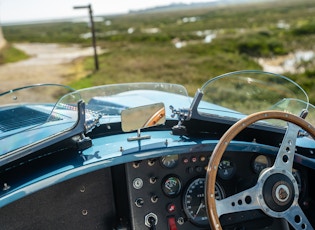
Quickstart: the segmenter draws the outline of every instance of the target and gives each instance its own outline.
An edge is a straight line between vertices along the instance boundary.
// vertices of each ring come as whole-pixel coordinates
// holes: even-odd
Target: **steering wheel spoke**
[[[257,198],[259,195],[258,191],[259,189],[257,184],[256,186],[226,198],[221,200],[216,200],[217,212],[219,217],[222,215],[230,213],[245,211],[257,209],[261,209]]]
[[[302,210],[299,205],[295,205],[291,207],[290,211],[285,213],[283,217],[285,219],[291,224],[294,229],[312,230],[313,228]]]
[[[294,156],[296,145],[295,145],[297,137],[297,135],[300,129],[300,127],[294,124],[288,122],[288,126],[280,147],[274,165],[275,168],[280,169],[286,170],[290,172],[292,172],[292,168],[294,160]]]

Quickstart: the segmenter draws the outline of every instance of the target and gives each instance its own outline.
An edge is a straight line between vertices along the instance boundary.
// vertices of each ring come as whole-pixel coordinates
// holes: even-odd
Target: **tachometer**
[[[184,210],[189,220],[194,224],[198,226],[206,226],[209,224],[206,210],[205,197],[204,191],[205,189],[205,179],[203,178],[198,178],[194,180],[193,180],[186,189],[184,194],[183,203]],[[215,197],[219,200],[224,198],[225,196],[223,188],[217,183],[216,182],[215,189]]]

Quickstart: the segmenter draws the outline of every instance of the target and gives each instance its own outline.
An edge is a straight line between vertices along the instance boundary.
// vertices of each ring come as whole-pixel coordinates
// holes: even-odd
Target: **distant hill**
[[[197,2],[188,4],[182,3],[173,3],[168,5],[160,6],[149,8],[138,10],[130,10],[128,13],[131,14],[152,13],[156,12],[156,13],[160,12],[171,11],[184,10],[188,10],[209,7],[215,7],[222,6],[235,5],[251,3],[267,2],[276,1],[282,1],[280,0],[213,0],[208,2]],[[22,21],[14,22],[2,23],[2,26],[22,25],[37,24],[53,23],[64,22],[76,22],[89,21],[89,18],[86,16],[82,17],[74,17],[64,18],[46,19],[30,21]],[[98,15],[94,15],[94,21],[99,19],[101,20],[107,16],[118,16],[126,14],[126,13],[118,13],[118,14]],[[178,0],[173,0],[176,1]]]
[[[168,5],[149,8],[141,10],[132,10],[128,12],[130,13],[142,13],[159,12],[166,11],[181,10],[198,8],[205,7],[210,7],[232,5],[242,4],[249,3],[275,1],[273,0],[218,0],[214,1],[204,2],[199,2],[187,4],[183,3],[173,3]]]

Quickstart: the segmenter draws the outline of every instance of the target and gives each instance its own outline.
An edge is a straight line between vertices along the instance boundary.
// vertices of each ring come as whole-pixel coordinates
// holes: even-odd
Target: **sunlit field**
[[[315,0],[308,0],[282,1],[277,1],[247,5],[212,7],[189,10],[177,10],[162,12],[95,17],[95,27],[97,38],[97,45],[103,49],[103,53],[99,57],[100,68],[98,72],[93,71],[94,62],[92,57],[83,61],[84,68],[91,70],[89,75],[70,84],[74,87],[79,88],[95,85],[142,81],[156,81],[176,83],[186,86],[191,96],[207,80],[223,73],[246,69],[263,69],[274,70],[296,81],[303,86],[310,95],[311,102],[315,103],[315,59],[314,55],[315,47]],[[91,46],[90,29],[86,22],[56,22],[26,25],[2,26],[5,37],[11,42],[79,43],[85,46]],[[271,64],[278,66],[271,69]]]

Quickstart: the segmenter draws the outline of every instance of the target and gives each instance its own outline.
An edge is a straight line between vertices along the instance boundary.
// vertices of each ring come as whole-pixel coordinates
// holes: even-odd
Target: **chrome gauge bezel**
[[[165,195],[169,197],[175,197],[179,195],[182,190],[182,183],[180,179],[177,175],[169,174],[171,175],[168,175],[163,178],[161,186],[162,186],[162,190]]]
[[[193,224],[197,226],[204,227],[209,225],[209,223],[206,208],[204,190],[205,192],[205,178],[199,177],[198,177],[189,182],[183,194],[183,209],[189,221]],[[215,193],[216,199],[221,199],[225,198],[225,193],[223,188],[220,184],[216,182],[215,189]]]
[[[163,167],[171,169],[171,168],[175,168],[178,165],[179,157],[176,153],[175,155],[167,155],[160,158],[160,162]]]

